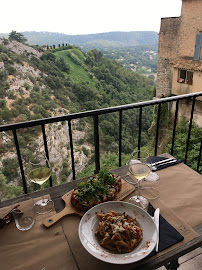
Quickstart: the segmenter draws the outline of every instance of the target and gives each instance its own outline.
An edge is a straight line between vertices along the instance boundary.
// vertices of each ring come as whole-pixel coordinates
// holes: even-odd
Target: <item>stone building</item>
[[[202,0],[182,0],[181,17],[162,18],[159,36],[158,61],[156,96],[158,98],[174,95],[180,95],[190,93],[198,92],[202,91]],[[198,126],[202,127],[202,99],[201,97],[197,99],[195,107],[194,121]],[[179,116],[183,115],[189,117],[190,113],[191,101],[187,99],[186,103],[184,100],[180,105]]]

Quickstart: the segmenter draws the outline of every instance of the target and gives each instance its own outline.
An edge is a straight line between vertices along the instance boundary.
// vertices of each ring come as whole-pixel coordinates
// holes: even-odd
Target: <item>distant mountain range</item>
[[[52,32],[41,32],[29,31],[21,33],[27,38],[30,45],[55,45],[66,43],[74,45],[92,47],[115,47],[145,45],[158,45],[158,33],[153,31],[140,31],[122,32],[116,31],[118,32],[110,32],[94,34],[80,35],[68,35],[60,33]],[[4,37],[7,38],[9,34],[1,34],[0,32],[0,37]]]

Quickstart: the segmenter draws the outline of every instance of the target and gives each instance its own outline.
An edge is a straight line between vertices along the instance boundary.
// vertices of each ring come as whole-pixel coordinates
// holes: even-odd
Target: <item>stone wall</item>
[[[190,99],[185,99],[187,100],[182,100],[179,102],[178,117],[178,121],[180,121],[184,118],[186,118],[188,122],[190,120],[192,105],[192,100]],[[193,123],[197,125],[198,127],[202,128],[202,120],[201,122],[202,116],[202,101],[197,98],[195,103],[193,119]],[[174,101],[172,104],[172,109],[171,109],[174,114],[175,112],[176,106]]]
[[[179,58],[193,59],[194,55],[195,48],[196,36],[198,33],[202,33],[202,0],[182,0],[181,16],[172,18],[161,18],[161,25],[159,35],[158,65],[157,84],[156,89],[157,97],[166,96],[171,92],[172,83],[172,79],[168,80],[168,74],[173,75],[170,69],[170,65],[166,62],[170,62],[174,59]],[[192,92],[197,92],[197,89],[192,89]],[[168,70],[165,69],[168,68]]]
[[[159,38],[158,59],[158,68],[157,72],[156,91],[156,97],[163,97],[168,96],[171,92],[172,80],[171,73],[170,60],[176,58],[178,54],[178,33],[180,25],[180,18],[176,17],[177,18],[165,18],[161,19],[161,26],[159,34]]]
[[[173,69],[171,62],[175,59],[182,59],[193,60],[195,48],[196,36],[197,34],[202,33],[202,0],[182,0],[181,16],[172,18],[161,18],[161,25],[159,35],[158,67],[157,75],[156,96],[159,98],[167,96],[171,93],[176,95],[188,93],[192,93],[200,91],[202,72],[200,71],[194,71],[194,76],[193,85],[188,86],[177,83],[178,69]],[[191,105],[190,101],[181,101],[179,108],[179,119],[183,116],[189,120],[190,116]],[[196,102],[194,117],[194,121],[198,126],[202,127],[202,104],[201,99]]]
[[[194,53],[195,48],[196,34],[201,33],[202,33],[202,4],[201,0],[183,0],[182,2],[181,15],[181,22],[179,34],[179,49],[180,57],[189,57],[193,59]]]
[[[171,70],[170,66],[169,59],[163,58],[159,58],[161,59],[158,59],[157,79],[156,84],[156,97],[160,98],[165,97],[169,95],[171,91]]]
[[[202,33],[202,4],[201,0],[182,0],[181,17],[161,18],[161,25],[159,35],[159,58],[163,57],[171,59],[178,57],[193,59],[195,48],[196,34]]]
[[[178,40],[181,17],[175,17],[173,18],[162,18],[161,21],[161,25],[159,35],[159,40],[158,57],[161,58],[163,57],[166,58],[172,59],[177,57],[178,55]]]

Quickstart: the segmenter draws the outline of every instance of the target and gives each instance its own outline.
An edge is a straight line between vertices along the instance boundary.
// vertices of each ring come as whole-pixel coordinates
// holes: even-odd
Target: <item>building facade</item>
[[[190,93],[198,92],[202,91],[202,0],[182,0],[181,17],[162,18],[159,36],[158,61],[158,65],[156,87],[156,97],[159,98],[174,95],[180,95]],[[197,98],[196,107],[195,105],[194,121],[198,126],[202,127],[202,98]],[[180,104],[179,116],[185,116],[190,114],[191,101],[187,100]]]

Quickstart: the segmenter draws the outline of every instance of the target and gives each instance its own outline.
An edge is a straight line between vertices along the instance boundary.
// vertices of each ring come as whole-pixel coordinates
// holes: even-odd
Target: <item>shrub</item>
[[[4,159],[2,163],[3,163],[3,169],[2,171],[6,178],[7,178],[7,182],[9,182],[13,180],[14,177],[15,179],[18,175],[18,169],[19,165],[17,159],[9,158],[5,159]]]
[[[84,143],[84,139],[82,138],[78,140],[77,143],[78,145],[82,145]]]
[[[25,89],[28,90],[30,89],[30,85],[29,84],[25,82],[24,85]]]
[[[70,67],[66,62],[65,64],[64,58],[61,57],[56,60],[56,64],[59,69],[64,72],[69,73],[70,69]]]
[[[18,72],[17,71],[13,66],[9,65],[7,67],[7,71],[9,75],[14,75]]]
[[[84,154],[88,157],[90,153],[90,152],[87,148],[83,147],[82,146],[82,150]]]
[[[0,56],[2,60],[2,61],[6,63],[7,62],[9,62],[9,58],[7,54],[2,52],[0,55]]]
[[[51,62],[55,62],[56,58],[55,54],[49,51],[47,52],[46,52],[42,55],[40,59],[43,60],[47,60]]]

